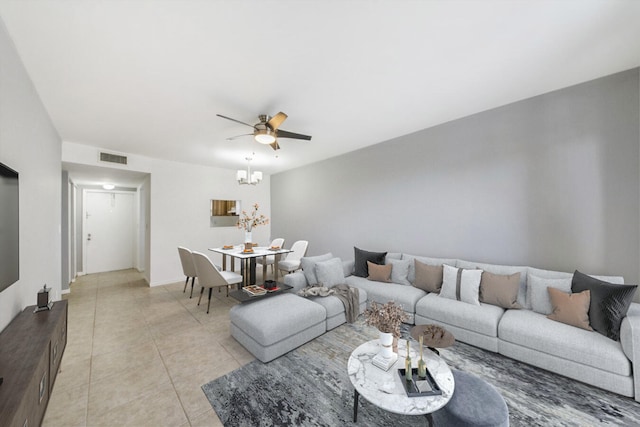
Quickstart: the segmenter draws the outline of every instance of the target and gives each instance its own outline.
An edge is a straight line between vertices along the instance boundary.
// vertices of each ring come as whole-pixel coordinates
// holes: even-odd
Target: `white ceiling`
[[[253,168],[274,173],[351,151],[454,119],[640,65],[640,0],[426,0],[422,1],[374,0],[241,1],[157,0],[102,1],[88,0],[0,0],[0,15],[62,139],[121,152],[234,169],[246,166],[245,157],[253,155]],[[280,128],[313,136],[312,142],[282,139],[277,159],[272,150],[248,137],[229,142],[226,138],[251,131],[248,127],[215,117],[217,112],[253,124],[260,113],[274,114],[280,110],[290,116]]]

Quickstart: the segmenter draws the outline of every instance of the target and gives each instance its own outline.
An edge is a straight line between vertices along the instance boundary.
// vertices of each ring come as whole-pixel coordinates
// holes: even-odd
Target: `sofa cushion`
[[[368,280],[389,283],[391,280],[391,276],[393,264],[380,265],[375,264],[370,261],[367,261],[367,265],[369,274],[367,277]]]
[[[337,257],[326,261],[318,262],[315,265],[316,274],[319,285],[331,288],[337,285],[345,283],[344,278],[343,265],[341,260]]]
[[[528,267],[522,266],[512,266],[483,263],[474,262],[462,260],[458,260],[457,267],[468,269],[475,269],[475,268],[495,274],[504,275],[509,275],[520,272],[519,286],[517,302],[523,307],[527,307],[526,294],[526,276]]]
[[[345,280],[348,285],[362,289],[364,289],[368,297],[368,302],[375,302],[383,304],[393,300],[399,305],[401,305],[404,311],[413,315],[415,312],[415,306],[419,299],[426,295],[424,291],[416,288],[392,283],[386,283],[370,281],[365,278],[361,278],[356,276],[348,276]]]
[[[635,338],[633,332],[639,330],[640,330],[640,304],[636,303],[631,303],[630,307],[627,313],[621,324],[620,335],[620,342],[626,355],[632,362],[636,362],[634,355],[634,348],[639,355],[640,353],[640,336],[636,333]]]
[[[379,265],[383,265],[385,261],[386,252],[373,252],[367,251],[354,247],[354,254],[355,266],[354,275],[366,278],[368,275],[368,270],[367,261],[369,261]]]
[[[532,275],[544,279],[567,279],[571,280],[573,278],[573,274],[571,273],[540,269],[531,267],[527,267],[527,281],[526,285],[527,289],[527,297],[528,299],[529,286],[528,275]],[[605,276],[589,275],[592,277],[615,284],[624,284],[624,278],[620,276]],[[533,309],[531,302],[527,299],[527,303],[526,308]],[[548,310],[545,314],[550,314],[551,306],[546,304]],[[561,287],[555,286],[554,287],[568,291],[570,289],[564,289],[564,286]],[[540,295],[548,296],[548,292],[545,292]]]
[[[428,292],[432,292],[439,293],[442,287],[443,279],[443,265],[437,266],[429,265],[422,262],[417,259],[414,259],[415,279],[412,285]]]
[[[572,292],[580,292],[586,290],[590,290],[591,294],[591,299],[589,311],[589,318],[593,329],[607,337],[615,340],[619,340],[620,326],[623,318],[627,312],[637,288],[637,286],[614,284],[588,276],[576,270],[572,280]]]
[[[309,297],[308,300],[320,305],[326,310],[326,314],[327,318],[330,318],[345,312],[345,308],[343,303],[337,296],[333,295],[328,295],[330,296],[322,297],[318,296],[314,297]],[[367,295],[366,291],[359,290],[359,304],[366,303],[367,299]]]
[[[410,286],[411,284],[408,280],[408,275],[409,269],[411,262],[410,260],[390,259],[387,255],[386,263],[392,265],[391,277],[391,281],[394,283]]]
[[[264,347],[278,342],[320,323],[325,324],[326,316],[326,310],[321,306],[304,298],[288,293],[283,294],[249,303],[235,305],[230,311],[230,322]]]
[[[544,278],[536,276],[537,275],[528,274],[527,281],[527,300],[532,310],[538,313],[548,315],[552,313],[553,309],[551,303],[550,297],[548,292],[548,288],[554,288],[564,292],[571,292],[571,277],[565,278]]]
[[[548,291],[550,297],[553,310],[552,314],[547,316],[549,319],[591,331],[593,330],[589,325],[589,318],[588,314],[590,299],[590,291],[588,290],[576,293],[567,293],[549,286]]]
[[[449,258],[436,258],[420,256],[402,253],[402,260],[412,260],[416,259],[428,265],[439,266],[445,264],[453,266],[457,266],[457,260]],[[410,265],[408,277],[409,282],[414,283],[415,279],[415,266],[413,262]]]
[[[631,364],[622,351],[620,343],[609,339],[595,332],[585,330],[551,320],[544,315],[528,310],[507,310],[502,317],[498,330],[500,339],[520,346],[542,352],[578,363],[625,376],[629,376],[631,372]]]
[[[503,308],[488,304],[473,305],[452,299],[440,298],[437,294],[431,293],[420,299],[416,305],[416,314],[429,319],[437,320],[441,322],[484,335],[492,337],[498,337],[498,324],[505,310]]]
[[[501,275],[492,273],[487,271],[483,271],[480,284],[480,301],[505,308],[522,308],[517,302],[517,298],[519,290],[520,277],[521,273],[517,272],[510,275]]]
[[[302,269],[304,275],[307,280],[307,284],[311,286],[317,285],[318,283],[315,266],[317,262],[327,261],[334,258],[331,252],[326,254],[310,257],[302,257],[300,260],[300,265]]]
[[[439,294],[440,297],[457,300],[470,304],[479,305],[479,288],[482,274],[482,270],[476,269],[465,269],[453,267],[445,264],[443,267],[443,281],[441,290]]]

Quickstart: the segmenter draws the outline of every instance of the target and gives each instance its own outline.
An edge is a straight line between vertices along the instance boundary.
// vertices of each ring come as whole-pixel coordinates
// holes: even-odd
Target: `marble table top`
[[[387,411],[398,414],[411,415],[421,415],[434,412],[446,405],[451,398],[454,388],[454,380],[451,370],[444,360],[428,349],[424,349],[424,358],[428,369],[442,391],[442,396],[408,397],[402,384],[397,370],[404,367],[406,351],[405,340],[399,340],[398,347],[398,360],[387,372],[371,364],[371,360],[382,348],[378,340],[372,340],[361,345],[353,351],[349,359],[347,368],[350,379],[356,390],[369,402]],[[412,367],[417,367],[419,356],[412,346],[411,351]]]

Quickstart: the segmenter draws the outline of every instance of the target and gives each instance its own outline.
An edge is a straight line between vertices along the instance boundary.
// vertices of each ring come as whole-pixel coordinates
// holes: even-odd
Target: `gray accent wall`
[[[589,273],[623,275],[627,283],[638,282],[640,253],[640,69],[630,70],[476,114],[333,158],[271,176],[272,237],[285,237],[288,246],[298,239],[310,240],[308,255],[330,252],[345,259],[353,259],[353,246],[374,251],[395,251],[437,257],[452,257],[481,262],[531,266],[570,272],[576,269]],[[426,102],[430,102],[428,95],[416,93]]]

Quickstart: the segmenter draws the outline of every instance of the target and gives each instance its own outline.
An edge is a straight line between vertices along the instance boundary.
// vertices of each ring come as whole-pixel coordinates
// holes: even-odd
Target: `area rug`
[[[361,343],[377,338],[377,331],[360,320],[354,324],[345,324],[267,364],[256,360],[201,387],[224,426],[406,426],[427,425],[426,417],[396,415],[382,410],[361,398],[357,423],[353,423],[353,387],[347,375],[346,366],[350,353]],[[441,350],[441,355],[451,367],[475,374],[494,385],[504,397],[509,409],[511,426],[575,426],[608,425],[640,426],[640,404],[635,401],[513,360],[500,355],[457,342],[452,348]]]

